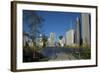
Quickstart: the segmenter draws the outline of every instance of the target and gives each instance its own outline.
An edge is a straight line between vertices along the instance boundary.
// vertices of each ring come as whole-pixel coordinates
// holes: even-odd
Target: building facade
[[[80,42],[81,38],[80,40],[81,36],[81,29],[80,20],[77,16],[76,20],[76,24],[75,37],[75,44],[77,44],[77,46],[80,46]]]
[[[91,39],[91,35],[90,37],[91,33],[91,29],[90,31],[91,27],[90,21],[90,17],[89,13],[83,13],[81,14],[82,20],[82,35],[83,45],[86,44],[90,45]]]
[[[63,39],[59,39],[59,44],[62,46],[60,47],[64,47],[65,43],[65,37],[61,38]]]
[[[36,46],[41,47],[43,47],[43,41],[42,34],[40,34],[39,37],[36,38]]]
[[[66,39],[65,44],[66,46],[70,46],[74,44],[74,39],[75,41],[74,35],[74,31],[75,30],[71,29],[70,30],[66,32]]]
[[[56,33],[52,32],[51,31],[50,36],[48,39],[48,46],[50,47],[54,47],[55,45],[55,34]]]
[[[27,46],[26,45],[30,47],[34,46],[33,45],[32,39],[30,38],[29,37],[27,33],[24,33],[23,36],[23,46]]]

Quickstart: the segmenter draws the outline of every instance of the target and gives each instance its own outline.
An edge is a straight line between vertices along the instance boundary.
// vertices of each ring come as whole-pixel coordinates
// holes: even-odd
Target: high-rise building
[[[43,47],[43,41],[42,34],[40,34],[39,37],[36,38],[36,45],[39,47]]]
[[[76,20],[76,24],[75,37],[75,43],[79,46],[80,46],[80,42],[81,32],[81,27],[79,18],[77,16]]]
[[[26,45],[28,42],[29,41],[28,34],[24,32],[23,35],[23,46],[27,46]]]
[[[23,36],[23,46],[24,46],[28,45],[26,46],[32,47],[33,45],[32,39],[30,38],[29,37],[28,33],[25,33],[24,31]]]
[[[56,33],[52,32],[51,31],[50,36],[48,39],[48,46],[53,47],[55,46],[55,34]]]
[[[65,43],[65,37],[62,37],[62,39],[59,39],[59,44],[62,46],[60,47],[64,47]]]
[[[70,46],[74,44],[74,38],[75,40],[74,35],[74,31],[75,30],[71,29],[70,30],[66,32],[66,41],[65,41],[67,46]]]
[[[83,44],[86,44],[90,45],[91,36],[89,35],[91,35],[90,30],[91,26],[90,25],[90,17],[89,13],[83,13],[81,14],[82,20],[82,36]]]

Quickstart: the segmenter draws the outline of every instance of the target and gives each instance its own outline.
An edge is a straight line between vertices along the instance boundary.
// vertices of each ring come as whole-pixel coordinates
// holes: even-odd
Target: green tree
[[[24,18],[23,16],[24,25],[25,24],[28,26],[29,30],[29,34],[32,39],[34,47],[36,46],[35,43],[36,36],[37,38],[41,32],[42,22],[45,20],[39,15],[38,15],[36,11],[33,11],[29,10],[31,11],[24,10],[24,14],[23,12],[24,16],[23,14]],[[26,23],[27,23],[28,24],[26,24]]]
[[[62,34],[61,36],[59,36],[60,41],[63,37]]]
[[[28,32],[30,37],[31,37],[33,44],[33,48],[30,48],[33,50],[31,51],[33,54],[33,56],[35,59],[36,55],[35,51],[37,47],[36,46],[35,40],[39,35],[41,31],[42,23],[44,20],[40,15],[38,15],[36,11],[27,10],[23,10],[23,25],[27,26],[27,30],[28,29],[30,30]],[[26,30],[24,27],[24,32]]]
[[[43,41],[43,47],[46,47],[46,45],[48,38],[44,33],[42,37]]]

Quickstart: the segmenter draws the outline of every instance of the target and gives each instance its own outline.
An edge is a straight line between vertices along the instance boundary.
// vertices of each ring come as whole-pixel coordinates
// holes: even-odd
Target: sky
[[[70,12],[62,12],[48,11],[37,11],[35,12],[45,20],[42,22],[42,26],[41,31],[43,31],[44,34],[45,32],[45,36],[46,34],[49,38],[51,32],[55,32],[56,38],[56,40],[59,36],[63,35],[61,36],[65,36],[66,32],[71,29],[75,29],[76,21],[77,16],[81,21],[81,13],[77,13],[73,12],[74,13]],[[27,26],[28,23],[27,20],[23,20],[24,25],[23,28],[25,32],[28,32],[29,30]],[[27,14],[27,12],[32,12],[30,13],[34,12],[29,10],[24,10],[23,13],[24,16],[28,15]]]

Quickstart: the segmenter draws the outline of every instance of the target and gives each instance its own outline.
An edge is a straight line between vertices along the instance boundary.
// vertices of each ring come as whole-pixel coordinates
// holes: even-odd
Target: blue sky
[[[36,12],[39,16],[43,17],[45,21],[42,23],[43,26],[41,30],[44,32],[42,33],[44,33],[49,37],[51,32],[55,32],[56,36],[57,39],[60,35],[66,36],[65,35],[65,33],[69,30],[73,28],[74,29],[76,24],[76,20],[77,16],[81,21],[81,17],[80,13],[78,13],[72,12],[74,13],[70,12],[62,12],[48,11],[36,11]],[[24,22],[24,26],[23,27],[24,31],[28,32],[28,30],[27,23],[28,25],[27,20],[24,20],[26,21],[22,21]],[[25,10],[23,11],[29,12],[29,10]],[[25,14],[24,15],[25,17]]]

